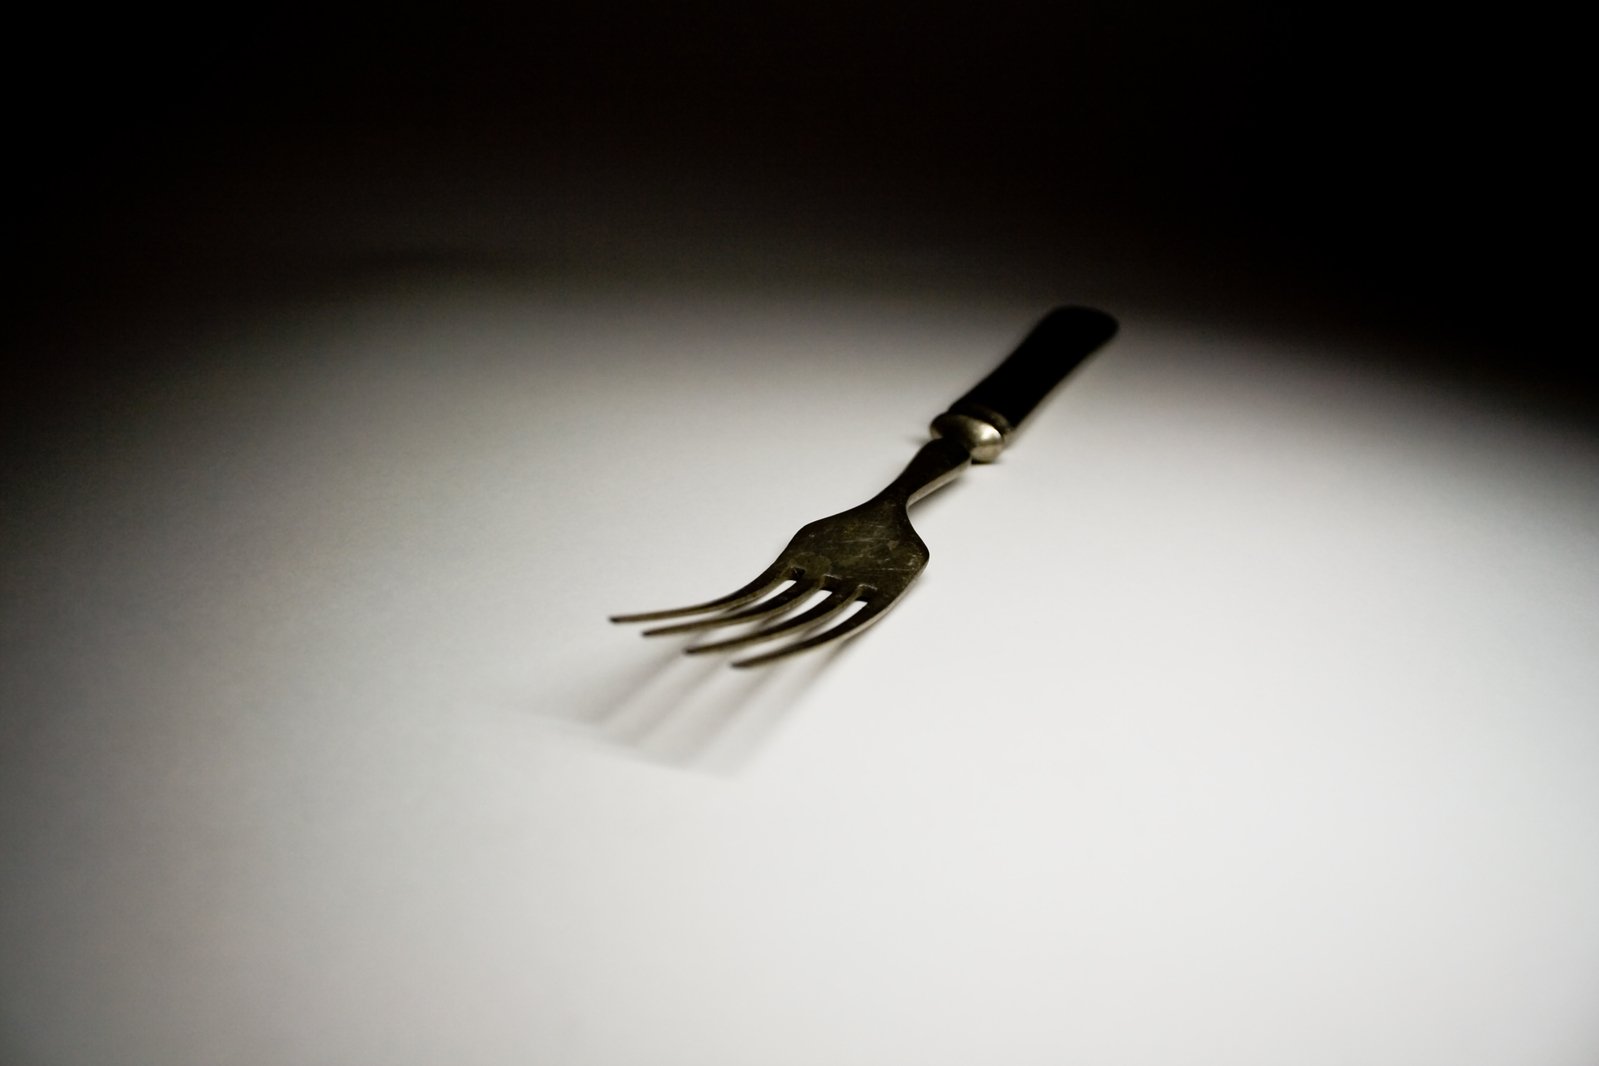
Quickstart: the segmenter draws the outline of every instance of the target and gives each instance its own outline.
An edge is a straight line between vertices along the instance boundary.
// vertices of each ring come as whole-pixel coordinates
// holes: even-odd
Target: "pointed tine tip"
[[[686,614],[699,613],[706,608],[676,608],[672,609],[616,615],[609,616],[609,622],[622,624],[637,623],[661,620],[667,618],[680,617]]]
[[[612,623],[629,623],[648,620],[653,616],[654,612],[648,612],[644,613],[622,614],[611,615],[607,619]]]
[[[726,610],[742,606],[766,594],[784,581],[794,579],[792,575],[775,564],[749,584],[725,596],[698,604],[683,607],[645,612],[611,615],[609,620],[614,623],[631,623],[655,621]]]

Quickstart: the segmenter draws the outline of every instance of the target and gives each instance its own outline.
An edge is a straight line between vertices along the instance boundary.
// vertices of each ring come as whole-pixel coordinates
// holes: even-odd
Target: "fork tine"
[[[788,609],[796,602],[816,592],[830,587],[829,580],[824,577],[810,582],[797,577],[793,584],[774,595],[742,610],[645,630],[642,635],[650,636],[674,634],[738,624],[767,618],[779,614]]]
[[[829,642],[856,634],[883,616],[896,600],[891,599],[886,602],[867,599],[864,607],[842,622],[815,635],[790,643],[771,651],[744,659],[735,660],[730,664],[735,667],[746,668],[766,664]]]
[[[612,623],[623,623],[652,621],[730,609],[743,606],[761,597],[786,580],[801,580],[804,571],[794,567],[784,567],[779,560],[748,584],[722,597],[692,606],[647,612],[611,616]]]
[[[826,598],[804,611],[790,618],[743,635],[710,643],[695,645],[684,650],[688,654],[698,654],[728,650],[771,639],[829,620],[845,610],[858,599],[862,589],[858,587],[847,593],[837,588]]]

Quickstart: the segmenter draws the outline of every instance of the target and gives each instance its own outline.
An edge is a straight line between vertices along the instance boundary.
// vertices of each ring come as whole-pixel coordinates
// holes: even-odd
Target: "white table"
[[[909,459],[927,421],[999,359],[1047,305],[1024,295],[862,297],[818,286],[784,295],[670,283],[613,288],[455,274],[147,323],[124,343],[166,365],[45,453],[8,509],[0,787],[0,1058],[20,1063],[732,1066],[1035,1063],[1579,1066],[1599,1055],[1599,446],[1567,426],[1517,416],[1419,379],[1378,377],[1355,342],[1249,329],[1111,303],[1124,332],[1041,409],[1013,451],[917,507],[934,562],[894,614],[841,652],[738,673],[606,624],[606,614],[701,599],[743,583],[802,522],[860,501]]]

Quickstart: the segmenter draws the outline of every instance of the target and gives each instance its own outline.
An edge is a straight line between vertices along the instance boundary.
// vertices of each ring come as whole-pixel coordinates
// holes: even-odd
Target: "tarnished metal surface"
[[[696,616],[695,620],[647,629],[645,635],[677,634],[745,624],[756,627],[733,637],[689,646],[688,654],[728,651],[786,637],[796,637],[770,650],[733,661],[740,668],[763,664],[861,632],[894,605],[926,566],[930,553],[910,522],[908,506],[960,475],[972,462],[991,462],[1002,452],[1014,428],[1070,370],[1114,333],[1116,323],[1102,312],[1063,307],[1047,316],[1008,359],[932,424],[933,436],[889,486],[861,505],[803,526],[770,566],[747,585],[721,598],[686,607],[612,617],[614,622],[642,622]]]

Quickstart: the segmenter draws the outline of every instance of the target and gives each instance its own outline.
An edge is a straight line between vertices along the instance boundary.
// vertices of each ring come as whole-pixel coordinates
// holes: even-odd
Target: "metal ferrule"
[[[987,463],[995,461],[1003,451],[1012,429],[1008,421],[996,412],[974,404],[958,404],[934,419],[929,428],[934,438],[950,438],[962,443],[975,463]]]

